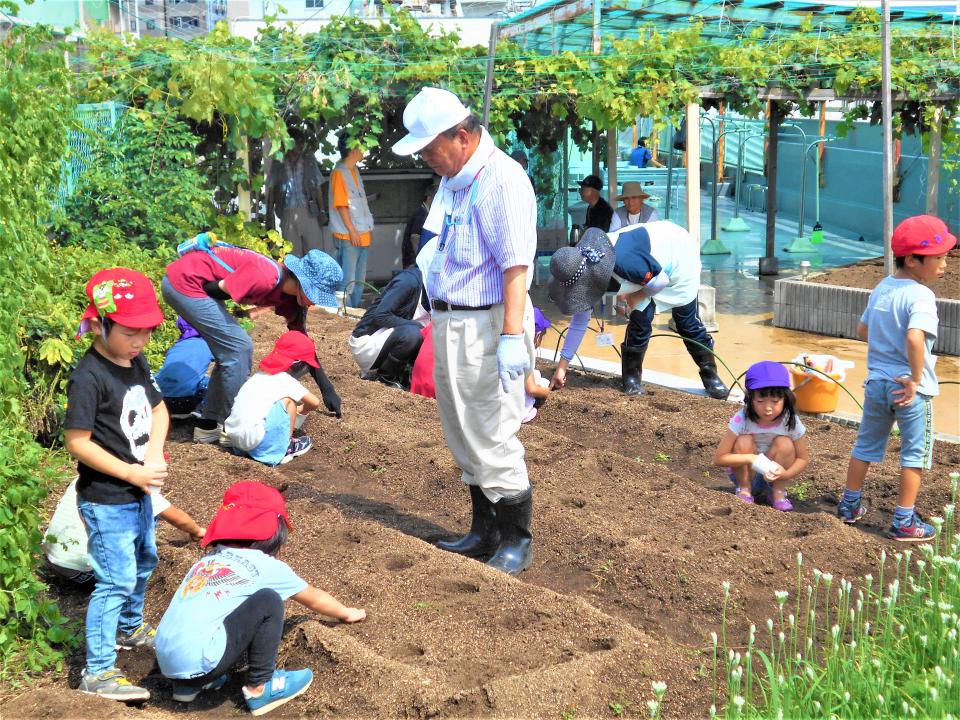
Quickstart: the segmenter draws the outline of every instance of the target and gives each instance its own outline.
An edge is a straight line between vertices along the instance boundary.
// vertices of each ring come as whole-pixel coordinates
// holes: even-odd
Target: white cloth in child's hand
[[[756,457],[751,466],[752,470],[760,474],[766,479],[772,481],[782,472],[783,468],[777,463],[769,458],[765,454],[761,453],[756,455]]]

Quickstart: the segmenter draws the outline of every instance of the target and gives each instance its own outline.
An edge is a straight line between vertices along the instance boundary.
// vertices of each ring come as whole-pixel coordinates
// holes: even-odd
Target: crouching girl
[[[786,488],[808,464],[807,442],[805,436],[805,427],[797,416],[794,396],[790,386],[789,373],[783,365],[772,361],[761,361],[750,366],[745,376],[746,392],[743,407],[730,420],[727,431],[714,454],[713,464],[727,468],[737,496],[744,503],[754,503],[754,495],[767,494],[771,505],[777,510],[788,512],[794,508],[787,497]]]
[[[173,699],[183,702],[193,701],[202,690],[219,689],[226,681],[226,673],[247,651],[248,669],[242,692],[252,715],[263,715],[306,691],[314,678],[310,669],[288,671],[275,669],[283,629],[285,600],[290,598],[321,615],[351,624],[365,619],[365,610],[344,606],[332,596],[301,579],[278,556],[291,528],[282,494],[260,482],[246,481],[233,484],[224,495],[223,502],[206,532],[202,545],[212,545],[211,551],[191,568],[171,600],[157,630],[157,659],[162,673],[173,681]]]

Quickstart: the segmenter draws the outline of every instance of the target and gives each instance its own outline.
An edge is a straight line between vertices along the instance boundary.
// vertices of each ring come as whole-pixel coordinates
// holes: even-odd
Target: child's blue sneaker
[[[930,524],[926,523],[918,513],[914,512],[909,521],[902,524],[892,524],[887,534],[887,538],[900,542],[923,542],[931,540],[935,538],[937,534],[936,529]]]
[[[224,686],[228,680],[229,674],[225,673],[202,685],[203,686],[190,685],[182,682],[172,681],[173,691],[172,697],[175,701],[187,703],[195,700],[202,691],[213,690],[218,690]]]
[[[252,697],[244,686],[243,694],[251,714],[257,716],[265,714],[282,705],[306,691],[312,682],[314,673],[309,669],[289,671],[279,670],[275,671],[270,681],[265,684],[263,692],[258,696]]]
[[[844,523],[853,524],[857,522],[867,514],[867,507],[860,501],[853,502],[841,501],[837,507],[837,515]]]

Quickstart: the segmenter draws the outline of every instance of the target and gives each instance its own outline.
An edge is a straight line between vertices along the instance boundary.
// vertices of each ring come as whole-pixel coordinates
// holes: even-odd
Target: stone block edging
[[[870,290],[832,285],[806,282],[796,278],[788,278],[775,281],[774,300],[774,326],[843,338],[858,339],[856,333],[857,325],[869,298]],[[960,300],[938,298],[939,330],[934,349],[936,353],[956,356],[960,355]]]

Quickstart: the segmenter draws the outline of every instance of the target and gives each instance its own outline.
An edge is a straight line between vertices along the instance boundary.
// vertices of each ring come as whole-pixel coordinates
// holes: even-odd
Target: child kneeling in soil
[[[310,371],[320,388],[323,402],[328,409],[340,417],[340,399],[319,363],[313,343],[307,335],[300,331],[287,331],[277,340],[273,351],[260,362],[260,370],[248,379],[241,388],[235,400],[230,414],[224,424],[225,436],[234,449],[251,458],[268,465],[284,464],[309,451],[313,440],[308,436],[293,436],[294,431],[302,425],[307,414],[321,406],[321,401],[297,380]]]
[[[88,549],[88,533],[78,511],[76,487],[77,478],[68,485],[62,498],[58,503],[44,536],[43,547],[49,566],[54,573],[84,589],[91,588],[94,580],[92,563]],[[151,493],[152,512],[155,519],[160,518],[186,533],[195,541],[201,540],[205,532],[185,511],[173,505],[157,491]]]
[[[862,420],[848,467],[845,490],[837,511],[844,523],[853,524],[866,515],[866,507],[861,502],[862,487],[871,463],[882,461],[893,423],[897,422],[901,438],[900,459],[901,471],[897,504],[887,537],[900,542],[919,542],[932,540],[937,531],[914,511],[924,469],[931,469],[934,437],[932,399],[939,391],[932,351],[938,332],[938,313],[935,294],[928,286],[945,273],[947,253],[958,243],[943,221],[933,216],[921,215],[904,219],[894,231],[891,242],[897,271],[880,282],[872,292],[858,326],[858,336],[868,344],[867,368]]]
[[[797,416],[794,395],[790,387],[789,373],[782,364],[771,361],[761,361],[750,366],[745,375],[746,393],[743,407],[730,420],[727,431],[716,450],[713,461],[715,465],[726,468],[735,487],[736,496],[745,503],[754,503],[755,496],[766,495],[775,509],[785,512],[793,511],[793,506],[786,493],[787,485],[808,465],[808,452],[804,426]]]
[[[292,528],[281,493],[259,482],[246,481],[233,484],[224,495],[222,504],[209,526],[202,544],[212,546],[210,553],[193,565],[175,593],[157,629],[157,659],[163,675],[173,680],[173,699],[184,703],[194,700],[202,690],[217,689],[225,685],[227,671],[247,652],[249,665],[242,693],[253,716],[265,714],[306,691],[314,678],[310,669],[288,671],[275,669],[284,623],[284,601],[290,598],[321,615],[350,624],[366,618],[365,610],[345,606],[327,593],[312,586],[298,576],[278,556]]]

